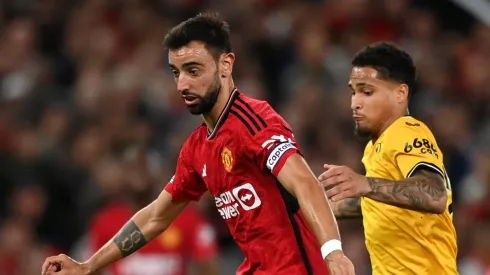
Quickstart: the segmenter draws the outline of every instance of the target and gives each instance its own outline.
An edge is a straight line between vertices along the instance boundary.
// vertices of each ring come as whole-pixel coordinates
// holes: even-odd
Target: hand
[[[325,164],[324,167],[327,170],[321,174],[319,180],[324,187],[328,198],[334,202],[342,200],[346,198],[354,198],[364,196],[372,191],[372,190],[366,177],[358,174],[348,167]]]
[[[89,274],[88,270],[83,264],[78,262],[63,254],[56,256],[48,257],[45,261],[42,267],[42,275],[84,275]]]
[[[355,275],[355,270],[354,266],[350,260],[344,255],[342,251],[335,251],[331,253],[325,258],[325,260],[329,271],[329,275]]]

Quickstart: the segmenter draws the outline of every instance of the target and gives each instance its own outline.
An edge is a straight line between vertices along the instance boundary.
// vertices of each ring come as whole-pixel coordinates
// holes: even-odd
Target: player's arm
[[[364,196],[377,201],[396,206],[418,211],[441,214],[445,211],[447,200],[447,194],[444,179],[440,173],[423,167],[418,169],[408,178],[399,181],[395,181],[379,178],[367,178],[371,191]]]
[[[300,151],[294,139],[292,132],[287,125],[278,120],[274,121],[272,118],[269,122],[273,125],[260,132],[259,136],[251,139],[252,143],[250,148],[253,152],[252,159],[258,161],[258,165],[267,169],[280,183],[289,193],[297,199],[300,208],[310,228],[315,235],[321,247],[322,256],[328,267],[330,274],[353,274],[354,268],[349,259],[343,254],[340,239],[338,228],[336,221],[322,187],[302,156]]]
[[[171,195],[166,191],[162,191],[158,198],[150,204],[138,212],[122,227],[120,231],[87,261],[81,265],[86,272],[85,274],[90,274],[99,270],[109,265],[122,258],[130,255],[144,246],[150,241],[163,232],[185,207],[189,202],[178,202],[172,201]]]
[[[358,174],[348,167],[344,166],[340,166],[326,165],[330,168],[320,176],[321,183],[328,189],[326,192],[328,197],[336,203],[348,198],[366,197],[383,203],[395,206],[417,211],[433,213],[441,213],[445,211],[447,200],[447,196],[445,184],[442,171],[434,171],[435,167],[431,166],[427,166],[417,167],[407,178],[397,181],[381,178],[367,177]]]
[[[294,153],[288,157],[278,174],[277,178],[287,191],[297,198],[301,209],[310,227],[316,236],[319,243],[324,244],[331,240],[340,240],[340,237],[337,224],[324,192],[317,179],[301,155]],[[326,257],[335,257],[335,254],[342,253],[342,250],[336,250]]]
[[[330,207],[331,207],[334,214],[337,219],[343,219],[360,218],[362,217],[361,204],[361,198],[359,197],[357,198],[346,198],[342,200],[338,201],[330,201]]]
[[[120,230],[116,235],[101,248],[87,261],[81,264],[64,255],[55,256],[47,258],[42,267],[42,274],[52,275],[52,266],[56,265],[63,273],[80,275],[85,274],[93,274],[99,270],[122,258],[130,255],[144,246],[150,241],[163,232],[187,205],[189,201],[197,201],[207,189],[194,169],[189,164],[187,152],[184,145],[178,160],[176,173],[160,194],[158,198],[135,214]]]
[[[367,178],[371,190],[366,197],[385,203],[413,210],[439,214],[445,212],[448,196],[446,190],[446,184],[445,180],[447,177],[442,162],[442,155],[432,135],[429,134],[420,127],[416,126],[404,127],[400,129],[403,138],[395,139],[387,145],[389,149],[385,154],[387,158],[392,160],[405,179],[394,181],[378,178]]]
[[[141,248],[165,230],[175,218],[184,208],[189,202],[178,202],[172,201],[172,196],[166,191],[162,191],[158,198],[150,204],[135,214],[120,230],[116,235],[101,248],[87,261],[79,264],[65,255],[60,255],[47,258],[42,267],[42,274],[54,275],[52,266],[56,266],[63,272],[70,272],[70,274],[92,274],[124,257],[128,256]]]
[[[394,166],[398,168],[399,172],[404,178],[400,180],[395,180],[373,177],[366,177],[353,172],[350,168],[343,166],[325,165],[326,171],[320,176],[320,180],[327,189],[327,196],[336,202],[346,198],[354,198],[363,196],[387,204],[417,211],[440,214],[445,211],[448,196],[446,190],[446,179],[447,177],[443,168],[442,161],[438,147],[432,137],[420,129],[402,128],[398,131],[403,131],[402,139],[393,139],[385,144],[385,148],[382,152],[384,158],[391,161]]]

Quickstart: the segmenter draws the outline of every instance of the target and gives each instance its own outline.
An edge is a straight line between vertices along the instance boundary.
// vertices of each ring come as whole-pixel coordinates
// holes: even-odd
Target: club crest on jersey
[[[227,172],[231,172],[231,171],[233,167],[233,163],[234,161],[232,153],[230,149],[226,147],[224,147],[221,154],[221,159],[225,169]]]

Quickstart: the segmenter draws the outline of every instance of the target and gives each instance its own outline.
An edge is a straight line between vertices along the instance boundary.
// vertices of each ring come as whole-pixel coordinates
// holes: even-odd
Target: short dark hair
[[[412,59],[408,53],[398,47],[396,44],[388,42],[379,42],[367,46],[356,54],[351,63],[355,67],[372,67],[377,70],[379,79],[394,81],[405,84],[409,87],[409,95],[411,94],[415,84],[416,76],[416,67],[415,67]]]
[[[217,13],[201,13],[196,16],[188,19],[184,21],[170,30],[165,37],[164,42],[165,48],[171,50],[177,49],[187,45],[193,41],[199,41],[204,43],[209,51],[217,58],[223,53],[228,53],[232,52],[228,23],[222,20]]]

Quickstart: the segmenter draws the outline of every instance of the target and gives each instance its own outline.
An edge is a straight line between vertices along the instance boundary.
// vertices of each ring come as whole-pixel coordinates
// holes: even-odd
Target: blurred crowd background
[[[158,194],[173,174],[178,153],[188,134],[198,125],[200,118],[189,114],[176,90],[162,43],[165,33],[174,25],[200,11],[216,11],[231,24],[232,41],[237,58],[234,73],[236,85],[244,94],[267,100],[289,121],[312,169],[319,175],[324,163],[343,164],[364,172],[360,159],[365,142],[354,138],[347,83],[352,55],[369,43],[381,40],[395,41],[412,55],[418,67],[419,81],[411,102],[411,113],[431,126],[442,149],[454,192],[454,220],[458,234],[460,271],[462,275],[489,274],[490,264],[490,99],[490,28],[448,1],[371,0],[236,0],[96,0],[74,1],[50,0],[3,0],[0,6],[0,274],[17,275],[38,274],[45,256],[64,252],[79,260],[85,260],[94,249],[94,239],[117,215],[117,204],[124,204],[130,212],[145,204]],[[233,274],[243,257],[234,244],[211,199],[207,197],[192,207],[208,229],[199,241],[218,244],[219,248],[199,255],[191,251],[184,256],[196,261],[218,260],[221,274]],[[358,275],[370,274],[369,259],[365,248],[361,221],[342,221],[340,225],[345,251],[355,263]],[[143,271],[132,275],[154,275],[175,274],[164,271]],[[167,243],[177,243],[175,232],[165,238]]]

